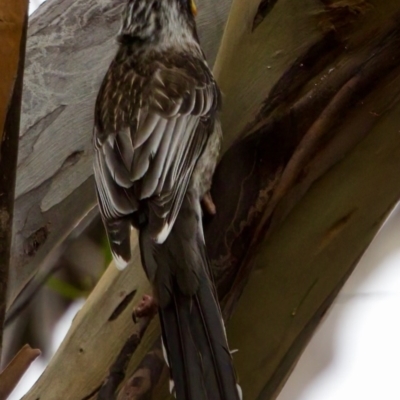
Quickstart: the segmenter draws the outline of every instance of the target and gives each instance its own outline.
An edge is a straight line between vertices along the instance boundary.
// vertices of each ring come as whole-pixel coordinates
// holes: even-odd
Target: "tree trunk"
[[[9,273],[11,238],[11,232],[14,208],[14,195],[16,171],[22,90],[27,20],[27,14],[28,0],[16,0],[12,3],[7,2],[0,5],[0,71],[1,75],[0,86],[0,360],[3,336],[3,324],[6,306],[6,296]]]
[[[274,399],[324,314],[399,197],[400,143],[398,120],[400,113],[400,8],[397,1],[331,0],[310,0],[248,1],[234,0],[215,66],[215,72],[224,94],[223,124],[225,136],[224,153],[215,176],[213,194],[219,212],[206,226],[206,238],[226,319],[230,318],[227,329],[231,347],[240,350],[234,357],[245,399]],[[150,290],[141,269],[137,246],[134,240],[134,263],[122,273],[112,268],[108,269],[76,318],[67,337],[45,372],[26,398],[43,400],[57,398],[89,399],[94,397],[117,354],[133,330],[130,314],[142,295]],[[129,364],[128,377],[135,372],[147,386],[142,392],[157,400],[167,398],[165,369],[159,367],[157,344],[160,329],[154,320]],[[142,394],[131,394],[129,398],[144,398]],[[63,131],[71,125],[56,125]],[[138,390],[138,379],[130,387]],[[78,50],[76,56],[86,58]]]

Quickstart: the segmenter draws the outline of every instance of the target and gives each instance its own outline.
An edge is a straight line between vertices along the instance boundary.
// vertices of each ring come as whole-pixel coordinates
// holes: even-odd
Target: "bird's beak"
[[[191,11],[194,17],[196,17],[197,13],[197,8],[194,0],[190,0],[190,5]]]

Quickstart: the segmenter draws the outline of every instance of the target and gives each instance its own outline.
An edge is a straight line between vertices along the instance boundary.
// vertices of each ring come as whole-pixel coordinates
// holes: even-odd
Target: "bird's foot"
[[[158,310],[158,306],[157,302],[153,296],[148,295],[144,295],[141,301],[138,306],[134,309],[133,314],[133,318],[136,323],[136,319],[144,317],[152,317],[156,314]]]
[[[202,200],[202,205],[204,210],[207,214],[214,215],[216,214],[216,207],[214,203],[210,192],[208,191],[204,196]]]

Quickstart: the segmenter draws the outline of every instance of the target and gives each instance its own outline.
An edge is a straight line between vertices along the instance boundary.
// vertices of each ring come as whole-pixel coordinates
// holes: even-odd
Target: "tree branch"
[[[257,144],[265,154],[270,153],[280,154],[281,162],[276,165],[272,174],[274,182],[271,186],[271,174],[263,185],[253,186],[252,190],[260,192],[268,190],[270,194],[259,214],[260,220],[255,217],[256,227],[252,234],[252,238],[244,253],[239,258],[236,252],[236,260],[240,259],[241,266],[238,270],[229,263],[234,281],[230,292],[224,300],[227,316],[232,315],[234,307],[247,282],[254,265],[253,261],[260,243],[270,236],[273,229],[279,226],[290,211],[317,179],[365,137],[370,129],[363,129],[343,146],[339,147],[337,154],[325,152],[341,123],[348,113],[357,103],[362,101],[395,68],[400,66],[400,20],[396,17],[389,28],[378,37],[368,50],[363,49],[348,59],[349,68],[338,71],[315,89],[290,106],[280,119],[268,116],[246,140]],[[278,126],[290,126],[294,117],[296,122],[291,127],[285,140],[286,149],[282,147],[282,143],[275,143],[274,132]],[[315,121],[307,128],[311,114],[317,114]],[[376,116],[370,115],[371,123],[377,122]],[[315,169],[311,168],[317,159],[319,166]],[[260,137],[266,138],[266,142],[261,146]],[[290,142],[296,147],[287,146]],[[236,147],[241,147],[240,142]]]
[[[6,400],[16,386],[31,364],[42,352],[38,349],[33,349],[28,345],[24,345],[21,349],[10,362],[6,367],[0,374],[0,400]]]
[[[144,400],[160,389],[165,389],[165,382],[169,377],[169,371],[165,362],[161,347],[161,340],[157,340],[151,350],[145,356],[136,370],[125,383],[118,394],[117,400]]]
[[[121,382],[124,380],[129,361],[139,345],[152,319],[153,316],[140,318],[133,334],[129,337],[118,355],[116,360],[112,366],[111,366],[109,375],[100,388],[97,398],[99,400],[111,400],[116,399],[117,389]]]
[[[0,90],[0,359],[3,337],[3,324],[5,315],[7,290],[9,274],[13,218],[14,212],[14,197],[18,148],[22,91],[25,54],[27,23],[27,13],[28,1],[20,0],[11,5],[7,3],[0,6],[0,29],[1,33],[0,42],[0,71],[2,75]]]

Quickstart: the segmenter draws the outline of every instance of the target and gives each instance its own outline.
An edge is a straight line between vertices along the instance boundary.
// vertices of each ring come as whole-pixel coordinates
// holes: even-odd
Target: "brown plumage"
[[[121,268],[130,260],[130,230],[132,225],[139,230],[139,240],[143,265],[158,300],[161,325],[178,400],[199,400],[234,400],[239,398],[230,354],[208,264],[202,227],[200,201],[209,189],[219,150],[221,135],[217,114],[220,104],[220,92],[206,63],[197,38],[190,0],[129,0],[125,10],[119,38],[119,49],[103,81],[96,101],[94,137],[95,158],[94,169],[99,206],[115,260]]]

